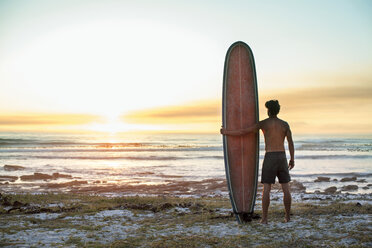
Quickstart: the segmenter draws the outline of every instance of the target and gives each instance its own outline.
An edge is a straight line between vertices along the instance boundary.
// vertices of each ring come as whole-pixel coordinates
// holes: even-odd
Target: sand
[[[166,247],[182,246],[189,247],[276,247],[280,246],[299,247],[345,246],[372,247],[371,203],[371,195],[341,194],[319,194],[300,192],[293,192],[292,219],[290,223],[282,223],[284,215],[280,191],[273,191],[268,225],[261,225],[258,219],[243,225],[237,223],[231,212],[229,199],[225,196],[193,197],[185,197],[164,195],[148,197],[138,197],[123,196],[119,197],[89,196],[82,194],[40,194],[36,195],[2,194],[0,209],[0,246],[5,247],[67,247],[108,247]],[[256,213],[261,214],[260,194],[256,206]]]

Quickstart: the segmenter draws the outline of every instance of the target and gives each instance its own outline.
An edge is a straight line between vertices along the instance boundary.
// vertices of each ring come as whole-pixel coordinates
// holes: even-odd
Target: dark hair
[[[279,113],[280,109],[280,106],[278,100],[270,100],[265,103],[265,107],[268,109],[269,115],[270,116],[275,116]]]

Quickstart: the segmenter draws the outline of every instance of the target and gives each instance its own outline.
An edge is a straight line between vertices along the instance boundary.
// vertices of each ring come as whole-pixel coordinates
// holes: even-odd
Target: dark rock
[[[56,179],[59,178],[72,178],[72,176],[67,174],[54,173],[53,172],[52,177]]]
[[[357,179],[357,177],[353,176],[355,177],[346,177],[341,179],[340,181],[343,182],[356,181]]]
[[[358,206],[358,207],[362,206],[362,204],[358,202],[357,201],[356,206]]]
[[[361,189],[365,189],[365,190],[370,188],[367,186],[366,186]]]
[[[324,193],[331,194],[332,194],[336,193],[337,189],[337,187],[333,186],[331,187],[330,187],[324,190]]]
[[[25,168],[26,167],[15,165],[4,165],[3,167],[5,171],[9,171],[24,170]]]
[[[0,181],[8,181],[13,182],[19,178],[16,176],[8,176],[0,175]]]
[[[321,177],[321,176],[317,178],[314,182],[329,182],[330,181],[330,177]]]
[[[368,187],[371,187],[372,185],[372,184],[367,184]]]
[[[192,203],[191,202],[188,202],[184,203],[180,203],[179,202],[178,207],[186,208],[192,206]]]
[[[42,180],[53,179],[53,176],[47,174],[39,173],[34,173],[34,175],[24,175],[20,177],[22,179],[20,180],[27,181],[38,180]]]
[[[366,182],[366,179],[359,179],[361,180],[358,180],[355,182],[364,183]]]
[[[88,182],[86,181],[79,181],[75,180],[73,181],[72,181],[64,183],[51,183],[47,184],[47,187],[50,188],[60,188],[74,186],[78,186],[84,184],[88,184]]]
[[[335,177],[332,181],[338,181]]]
[[[343,191],[353,191],[358,190],[358,186],[356,185],[346,185],[348,186],[344,186],[340,189]]]
[[[289,183],[291,190],[291,191],[296,192],[305,192],[306,190],[306,188],[302,183],[295,180],[294,180]]]
[[[13,207],[17,208],[22,207],[26,205],[28,205],[18,201],[14,201],[13,203]]]
[[[25,181],[42,180],[54,180],[60,178],[72,178],[72,176],[70,175],[58,173],[54,173],[51,175],[46,174],[42,173],[37,173],[37,172],[32,175],[25,175],[21,176],[21,180]]]
[[[170,203],[166,203],[162,204],[159,208],[161,210],[169,209],[170,208],[174,207],[174,205]]]

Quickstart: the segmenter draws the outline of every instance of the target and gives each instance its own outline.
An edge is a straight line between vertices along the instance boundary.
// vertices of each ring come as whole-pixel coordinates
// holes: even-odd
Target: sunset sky
[[[226,51],[233,42],[242,40],[251,46],[256,60],[261,119],[266,117],[264,102],[273,98],[278,99],[282,106],[280,117],[289,121],[294,132],[310,134],[315,133],[372,133],[372,2],[332,0],[326,1],[181,1],[143,1],[93,1],[34,1],[0,0],[0,131],[93,131],[116,132],[139,131],[217,133],[221,124],[221,106],[223,67]]]

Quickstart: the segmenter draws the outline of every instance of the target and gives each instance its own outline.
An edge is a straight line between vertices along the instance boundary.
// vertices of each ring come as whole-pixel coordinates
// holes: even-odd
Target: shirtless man
[[[263,213],[261,223],[266,224],[268,223],[268,210],[270,203],[270,198],[271,184],[275,184],[275,178],[278,177],[280,183],[284,194],[285,217],[284,222],[290,222],[291,195],[289,188],[290,177],[288,168],[291,170],[294,166],[294,146],[292,138],[292,134],[288,123],[276,117],[280,109],[279,101],[275,100],[270,100],[265,103],[265,106],[268,110],[268,118],[250,127],[238,130],[227,130],[223,128],[221,130],[221,134],[228,135],[237,135],[235,136],[245,135],[251,132],[258,132],[260,128],[263,132],[265,140],[265,150],[266,152],[263,164],[261,176],[261,183],[265,184],[263,185],[262,205]],[[287,138],[290,155],[289,163],[287,164],[284,142],[285,138]]]

